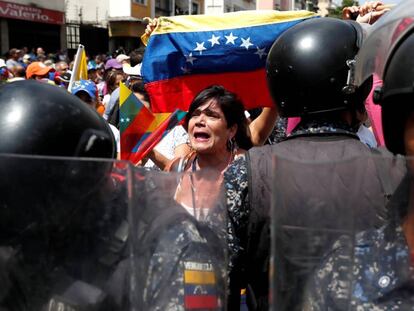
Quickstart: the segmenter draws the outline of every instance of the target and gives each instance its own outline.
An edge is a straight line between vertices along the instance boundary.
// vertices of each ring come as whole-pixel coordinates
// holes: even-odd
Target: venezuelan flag
[[[138,149],[142,137],[147,131],[150,126],[154,121],[155,117],[138,99],[122,82],[120,88],[120,120],[119,124],[120,128],[121,148],[121,159],[126,160],[130,160],[131,158]]]
[[[142,40],[147,43],[147,49],[143,61],[142,70],[146,87],[151,99],[152,111],[156,113],[173,111],[177,108],[186,111],[194,96],[204,88],[213,84],[219,84],[238,94],[243,101],[247,109],[272,105],[266,82],[265,67],[266,57],[272,44],[279,35],[289,28],[306,19],[316,17],[315,13],[306,11],[288,11],[282,12],[270,11],[246,11],[222,14],[217,16],[198,15],[167,17],[161,17],[156,28],[149,38],[143,35]]]
[[[184,274],[185,291],[184,300],[185,308],[189,310],[193,309],[212,310],[217,310],[219,305],[218,301],[218,297],[216,291],[216,279],[214,271],[198,270],[189,270],[185,269]]]

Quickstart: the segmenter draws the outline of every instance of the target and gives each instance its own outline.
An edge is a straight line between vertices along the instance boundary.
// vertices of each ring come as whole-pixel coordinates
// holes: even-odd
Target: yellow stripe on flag
[[[87,60],[85,50],[83,50],[82,53],[80,62],[79,69],[75,74],[75,81],[84,80],[88,80],[87,64]]]
[[[264,25],[293,21],[318,16],[320,16],[313,12],[301,10],[302,11],[285,11],[264,10],[244,11],[226,13],[214,16],[208,15],[188,15],[169,17],[160,17],[158,20],[158,24],[151,35],[155,35],[167,33],[182,32],[207,31],[233,29]],[[145,34],[140,37],[145,45],[148,41],[149,37]]]
[[[121,82],[120,85],[120,95],[119,102],[120,108],[123,105],[126,100],[132,93],[132,92],[125,84]]]
[[[210,271],[203,271],[189,270],[185,270],[184,273],[184,282],[187,284],[214,284],[216,283],[215,279],[215,275],[214,272]]]
[[[158,129],[159,125],[167,119],[171,113],[154,113],[155,118],[153,122],[151,124],[147,130],[147,132],[153,132],[157,127]]]

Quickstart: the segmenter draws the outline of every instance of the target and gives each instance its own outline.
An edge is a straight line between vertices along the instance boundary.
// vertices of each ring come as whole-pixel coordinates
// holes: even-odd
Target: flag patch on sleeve
[[[185,292],[184,301],[186,310],[213,310],[218,308],[218,300],[216,288],[216,278],[212,264],[208,263],[190,262],[184,262],[184,278]]]

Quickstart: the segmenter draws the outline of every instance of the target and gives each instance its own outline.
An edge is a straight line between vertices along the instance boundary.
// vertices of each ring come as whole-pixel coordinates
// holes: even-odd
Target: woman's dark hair
[[[143,56],[143,50],[134,50],[129,54],[131,67],[133,67],[137,65],[142,62]]]
[[[107,90],[109,94],[113,94],[111,93],[118,87],[116,84],[117,76],[118,74],[122,74],[122,72],[118,70],[109,70],[105,72],[104,76],[104,80],[107,86]]]
[[[227,128],[231,127],[235,124],[237,124],[237,131],[235,136],[235,140],[238,147],[247,150],[253,146],[249,133],[247,121],[244,111],[245,111],[243,104],[237,95],[227,90],[223,86],[217,85],[212,85],[203,90],[195,97],[190,105],[188,113],[185,120],[185,127],[188,128],[188,123],[196,109],[210,101],[217,103],[223,112],[227,123]]]
[[[143,80],[141,79],[142,80],[137,80],[132,83],[130,87],[131,91],[135,93],[139,93],[139,94],[143,95],[145,101],[150,102],[150,99],[145,87]]]

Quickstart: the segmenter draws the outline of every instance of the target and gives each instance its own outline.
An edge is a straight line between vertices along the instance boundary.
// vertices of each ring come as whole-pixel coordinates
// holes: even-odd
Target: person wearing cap
[[[71,76],[71,72],[69,71],[67,71],[61,74],[56,76],[57,83],[60,87],[64,87],[64,88],[68,89],[68,87],[70,82]]]
[[[105,64],[105,71],[110,70],[118,70],[122,69],[122,64],[115,59],[109,59]]]
[[[106,82],[107,80],[107,75],[109,75],[111,71],[119,72],[123,75],[122,68],[122,64],[120,63],[115,59],[109,59],[105,64],[104,69],[103,80],[105,80],[98,84],[98,89],[99,93],[102,97],[103,98],[106,94],[110,93],[108,89],[108,86]],[[121,78],[124,79],[124,78],[125,77]]]
[[[116,61],[122,65],[127,64],[131,63],[130,62],[130,57],[124,54],[121,54],[116,57]]]
[[[122,65],[123,72],[127,78],[127,84],[129,84],[130,80],[141,80],[141,68],[142,54],[139,50],[134,50],[128,55],[129,62]],[[119,87],[110,93],[110,99],[106,101],[105,106],[105,112],[103,116],[105,119],[109,120],[114,111],[114,107],[119,99]]]
[[[80,80],[74,82],[71,92],[74,95],[78,97],[101,115],[102,115],[104,110],[104,106],[100,103],[97,94],[97,88],[94,82],[90,80]]]
[[[97,68],[95,61],[91,60],[93,61],[89,61],[87,67],[88,79],[93,81],[95,84],[99,84],[102,80],[102,75],[101,77],[100,72]]]
[[[21,51],[15,48],[12,48],[9,52],[9,58],[6,62],[7,67],[10,71],[11,70],[15,67],[21,65],[18,61],[18,60],[20,56]]]
[[[76,96],[84,102],[93,109],[97,111],[99,115],[103,116],[102,115],[104,111],[104,106],[100,103],[98,95],[98,91],[96,85],[93,81],[89,80],[78,80],[80,81],[75,81],[72,88],[71,93]],[[117,145],[117,152],[120,153],[120,137],[119,130],[115,127],[109,123],[109,125],[114,135]]]
[[[41,62],[33,62],[27,67],[26,72],[26,78],[28,79],[32,79],[53,84],[55,84],[53,82],[48,79],[49,72],[54,69],[51,67],[47,66]]]

